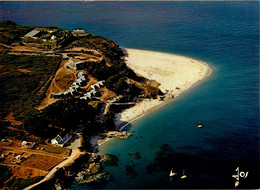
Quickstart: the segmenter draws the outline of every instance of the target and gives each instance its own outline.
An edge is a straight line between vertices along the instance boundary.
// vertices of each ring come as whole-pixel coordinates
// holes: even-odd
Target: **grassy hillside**
[[[84,53],[99,57],[100,62],[90,61],[86,60],[83,64],[83,69],[89,76],[98,80],[105,80],[105,87],[121,98],[119,102],[125,102],[132,101],[138,95],[144,94],[148,97],[156,98],[160,91],[157,87],[151,86],[147,79],[136,75],[126,64],[121,58],[124,54],[117,43],[104,37],[92,34],[87,32],[83,35],[75,35],[70,31],[61,29],[54,27],[35,27],[20,26],[11,21],[0,21],[0,43],[7,44],[2,46],[2,53],[0,56],[0,80],[1,86],[0,97],[0,123],[2,127],[0,129],[0,137],[10,136],[14,137],[25,138],[26,136],[25,132],[45,138],[52,138],[62,127],[71,130],[75,130],[79,124],[84,124],[92,122],[88,127],[88,132],[101,132],[104,130],[114,130],[114,124],[113,120],[115,112],[121,109],[113,106],[101,121],[97,121],[103,111],[104,106],[93,106],[104,104],[104,102],[96,100],[92,104],[74,97],[61,100],[52,104],[40,111],[35,108],[43,99],[61,62],[61,56],[55,56],[12,55],[7,54],[7,50],[18,46],[22,49],[36,50],[42,52],[46,50],[59,54],[65,52],[73,58],[74,54],[70,53],[71,48],[80,47],[89,50]],[[15,120],[20,120],[22,124],[19,128],[4,120],[11,112]],[[39,30],[41,34],[36,38],[27,39],[23,38],[25,34],[34,29]],[[17,128],[13,132],[10,126]],[[50,38],[55,35],[55,40]],[[6,46],[7,45],[12,45],[12,47]]]

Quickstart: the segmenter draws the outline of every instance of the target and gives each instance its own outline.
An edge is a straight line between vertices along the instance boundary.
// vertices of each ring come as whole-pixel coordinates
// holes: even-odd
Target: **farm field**
[[[36,168],[42,170],[48,171],[52,169],[53,167],[59,163],[64,160],[63,158],[50,156],[42,155],[37,155],[33,154],[20,165],[22,166],[26,166]]]
[[[20,179],[18,178],[27,179],[28,177],[33,178],[39,176],[43,176],[47,175],[50,170],[64,160],[68,158],[71,152],[71,149],[63,148],[58,146],[52,145],[44,145],[40,144],[36,145],[35,143],[28,142],[16,140],[9,140],[8,138],[7,142],[0,142],[0,165],[9,167],[12,174],[12,178]]]

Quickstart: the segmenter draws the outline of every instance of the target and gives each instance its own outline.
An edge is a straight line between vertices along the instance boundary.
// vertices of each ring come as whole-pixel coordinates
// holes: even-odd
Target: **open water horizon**
[[[157,51],[178,54],[199,59],[208,63],[213,67],[213,72],[207,79],[179,96],[175,101],[155,111],[132,123],[130,130],[134,135],[126,140],[112,140],[102,146],[100,154],[110,153],[119,157],[118,167],[105,167],[105,171],[109,172],[113,177],[113,181],[101,186],[105,189],[141,189],[166,188],[170,189],[179,188],[234,188],[235,179],[231,176],[236,174],[235,169],[239,167],[240,171],[249,172],[247,178],[240,178],[240,188],[259,188],[259,2],[0,2],[0,16],[1,20],[9,19],[21,25],[50,26],[52,25],[71,30],[78,28],[84,29],[92,33],[104,36],[115,41],[124,47]],[[181,181],[178,177],[170,179],[169,173],[172,166],[179,175],[185,169],[187,178]],[[164,154],[169,164],[169,169],[157,166],[165,160],[157,156]],[[84,185],[80,186],[75,182],[71,189],[84,189],[93,187]],[[127,153],[135,153],[140,152],[141,159],[134,159]],[[196,126],[199,120],[206,126],[198,130]],[[134,170],[134,176],[126,172],[129,166]],[[151,168],[155,168],[155,172],[149,172]],[[168,161],[166,152],[170,156]]]

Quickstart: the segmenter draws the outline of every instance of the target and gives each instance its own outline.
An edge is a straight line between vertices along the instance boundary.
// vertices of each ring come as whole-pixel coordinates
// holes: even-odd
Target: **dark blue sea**
[[[183,188],[234,188],[235,178],[231,175],[238,175],[236,170],[239,166],[240,183],[238,187],[259,189],[259,183],[259,2],[0,2],[0,20],[9,19],[21,25],[54,26],[70,30],[81,28],[93,33],[102,35],[115,41],[124,47],[158,51],[179,54],[200,59],[206,62],[213,68],[213,72],[209,78],[181,95],[173,102],[132,123],[129,130],[133,132],[133,136],[126,140],[113,140],[103,145],[99,152],[117,155],[119,159],[118,166],[105,167],[106,171],[112,174],[113,181],[100,187],[107,189],[117,188],[122,189],[149,189],[154,188],[159,189],[166,188],[170,189]],[[89,186],[80,186],[75,183],[72,189],[79,189],[94,188]],[[171,167],[178,175],[170,179],[169,174]],[[139,153],[141,158],[135,159],[127,153]],[[205,125],[202,129],[196,127],[199,120]],[[187,179],[179,179],[184,169]]]

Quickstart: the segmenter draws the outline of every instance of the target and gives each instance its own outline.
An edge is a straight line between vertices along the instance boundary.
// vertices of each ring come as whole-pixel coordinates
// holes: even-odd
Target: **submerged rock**
[[[169,168],[173,167],[173,163],[174,153],[173,149],[167,144],[165,144],[161,146],[159,151],[157,152],[156,153],[155,157],[152,163],[148,165],[146,169],[147,169],[147,173],[152,174],[158,170],[169,170]]]
[[[81,174],[79,175],[75,178],[79,185],[80,184],[94,184],[107,182],[112,180],[112,176],[108,173],[107,172],[103,172],[101,173],[97,173],[90,176],[86,177],[86,179],[84,179],[85,177],[85,175],[81,175]]]
[[[199,166],[198,163],[204,163],[202,162],[203,156],[199,157],[192,155],[188,153],[182,153],[174,152],[172,148],[172,147],[167,144],[165,144],[161,146],[159,151],[157,152],[156,152],[154,160],[146,167],[147,173],[152,175],[157,172],[162,171],[166,173],[170,173],[171,168],[174,168],[174,171],[179,171],[178,173],[182,172],[184,168],[190,168],[192,165],[192,170],[195,171],[195,169],[197,174],[201,172],[204,168],[203,166]],[[206,172],[209,173],[209,171]]]
[[[136,171],[135,171],[133,166],[127,165],[125,166],[126,170],[126,175],[132,178],[135,178],[137,175]]]
[[[128,155],[135,159],[140,159],[141,157],[141,155],[139,154],[141,154],[139,150],[138,152],[134,153],[128,153]]]
[[[109,174],[105,172],[101,173],[98,173],[89,177],[85,182],[88,183],[99,183],[104,181],[108,181],[112,179],[110,174]]]

